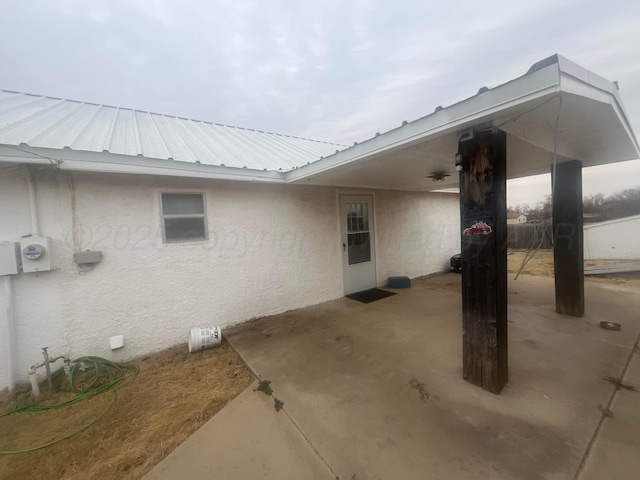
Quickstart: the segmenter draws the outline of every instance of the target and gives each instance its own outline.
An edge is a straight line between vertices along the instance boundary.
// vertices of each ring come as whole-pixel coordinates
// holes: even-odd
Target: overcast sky
[[[640,2],[611,0],[410,1],[254,0],[215,1],[127,0],[5,0],[0,18],[0,88],[139,109],[341,143],[351,144],[432,112],[437,105],[446,106],[475,94],[480,86],[493,87],[523,74],[533,63],[557,52],[610,80],[618,80],[625,107],[636,132],[640,133]],[[607,193],[640,185],[640,160],[603,168],[584,169],[584,194]],[[541,176],[509,182],[509,204],[535,203],[551,192],[548,176]]]

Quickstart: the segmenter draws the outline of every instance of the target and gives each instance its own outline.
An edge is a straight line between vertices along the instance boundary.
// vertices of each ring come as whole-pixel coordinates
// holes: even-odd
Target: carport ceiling
[[[495,127],[507,132],[507,159],[508,179],[550,172],[555,141],[558,160],[577,159],[582,161],[584,167],[636,159],[639,155],[637,142],[628,121],[615,85],[559,56],[554,56],[536,65],[524,76],[475,96],[316,162],[288,173],[288,182],[353,187],[429,190],[457,187],[458,177],[454,164],[459,134],[470,129]],[[449,174],[443,181],[435,182],[428,176],[438,172]]]

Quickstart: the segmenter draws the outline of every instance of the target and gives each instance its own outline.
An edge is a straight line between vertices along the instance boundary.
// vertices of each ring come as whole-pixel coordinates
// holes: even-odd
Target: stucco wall
[[[228,325],[342,297],[341,246],[338,217],[338,189],[327,187],[272,185],[158,177],[73,173],[46,170],[35,174],[41,234],[52,237],[54,271],[13,276],[17,344],[16,375],[22,381],[27,367],[41,358],[40,348],[47,345],[52,353],[69,353],[72,357],[90,354],[120,360],[185,341],[189,327],[201,325]],[[445,269],[448,257],[459,250],[458,197],[454,195],[375,191],[375,201],[378,283],[384,285],[389,275],[408,275],[413,277]],[[159,197],[160,191],[205,191],[209,240],[165,245],[162,240]],[[16,240],[30,232],[30,223],[26,168],[0,169],[0,240]],[[73,261],[74,250],[102,250],[104,259],[91,270],[80,269]],[[125,349],[110,351],[109,336],[125,334]],[[7,385],[7,355],[0,355],[0,389]],[[6,318],[0,309],[0,342],[6,343]],[[75,216],[72,212],[72,187],[75,192]]]
[[[584,228],[584,253],[585,259],[640,259],[640,215],[630,217],[622,218],[610,221],[587,225]]]
[[[449,268],[449,260],[452,255],[460,252],[459,195],[443,194],[428,194],[416,192],[378,191],[375,196],[377,271],[378,285],[386,285],[388,277],[399,275],[408,276],[412,278],[426,274],[445,270]]]

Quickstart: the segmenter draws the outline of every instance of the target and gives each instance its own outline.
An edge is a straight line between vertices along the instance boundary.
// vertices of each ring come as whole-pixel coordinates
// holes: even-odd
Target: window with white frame
[[[207,235],[205,205],[205,197],[203,193],[161,193],[162,222],[163,226],[163,237],[165,242],[175,242],[199,240],[207,240]]]

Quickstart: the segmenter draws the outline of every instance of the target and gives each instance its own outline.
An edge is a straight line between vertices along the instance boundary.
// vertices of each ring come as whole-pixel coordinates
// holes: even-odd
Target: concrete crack
[[[618,386],[614,386],[607,403],[605,406],[600,405],[601,417],[588,444],[582,459],[572,480],[578,480],[580,475],[586,464],[594,444],[598,437],[605,419],[613,415],[611,411],[612,404],[619,390]],[[621,383],[624,378],[635,353],[640,342],[640,335],[639,333],[631,348],[625,364],[619,377]]]

